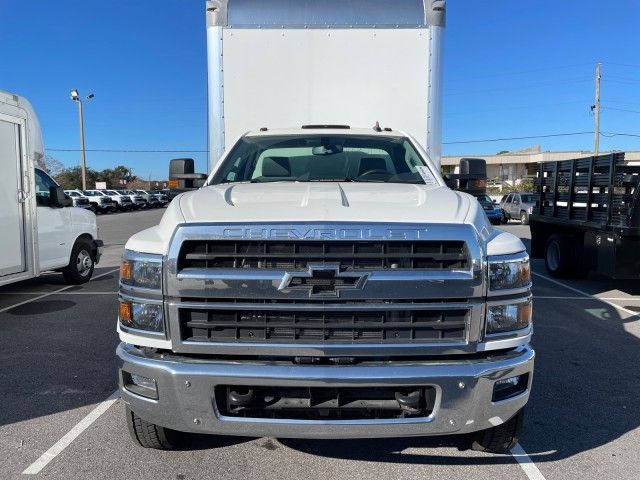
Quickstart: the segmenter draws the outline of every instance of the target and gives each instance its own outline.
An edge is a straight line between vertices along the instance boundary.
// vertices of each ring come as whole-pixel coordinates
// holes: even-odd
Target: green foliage
[[[535,188],[532,180],[527,179],[522,181],[516,185],[503,185],[502,191],[501,189],[495,187],[491,187],[487,188],[487,193],[491,195],[507,194],[514,192],[535,192]]]
[[[86,169],[86,183],[88,189],[95,189],[95,182],[106,182],[108,188],[122,188],[137,179],[132,170],[124,166],[120,165],[112,169],[106,169],[98,172],[90,168]],[[55,180],[65,189],[78,189],[82,188],[82,178],[81,167],[77,166],[76,167],[64,168],[61,172],[54,176]]]

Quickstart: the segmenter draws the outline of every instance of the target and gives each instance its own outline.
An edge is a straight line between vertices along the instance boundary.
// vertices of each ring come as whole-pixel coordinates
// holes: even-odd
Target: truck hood
[[[487,255],[502,255],[524,251],[524,244],[513,235],[491,227],[486,215],[475,198],[467,194],[453,191],[445,187],[407,184],[355,183],[269,183],[265,184],[234,184],[211,186],[179,195],[168,206],[159,225],[139,232],[130,238],[124,248],[139,252],[162,255],[167,254],[175,228],[182,224],[235,224],[296,222],[315,223],[330,223],[346,222],[361,223],[452,224],[473,226]]]
[[[180,208],[186,222],[272,222],[293,221],[316,222],[374,222],[435,223],[463,223],[467,215],[471,197],[457,193],[445,187],[429,187],[425,185],[366,183],[277,183],[231,184],[206,187],[179,197]]]

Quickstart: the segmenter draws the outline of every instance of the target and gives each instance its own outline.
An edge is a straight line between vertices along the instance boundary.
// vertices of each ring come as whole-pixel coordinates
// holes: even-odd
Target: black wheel
[[[62,271],[66,283],[71,284],[83,284],[90,280],[94,270],[95,264],[95,256],[93,243],[85,237],[77,240],[72,249],[69,264]]]
[[[176,448],[178,443],[177,432],[154,424],[146,421],[141,418],[128,407],[126,407],[126,419],[129,432],[131,437],[136,443],[145,448],[165,450],[171,450]]]
[[[523,428],[524,410],[522,408],[516,415],[506,422],[498,426],[477,432],[474,435],[471,447],[473,450],[494,453],[506,453],[517,444]]]
[[[521,211],[520,216],[520,218],[522,225],[528,225],[529,223],[529,214],[525,211]]]
[[[555,234],[548,238],[545,249],[545,263],[548,273],[553,277],[560,278],[583,277],[588,274],[588,268],[582,262],[582,254],[583,246],[579,239],[571,235]]]
[[[501,222],[503,224],[507,224],[509,220],[507,216],[506,212],[502,211]]]

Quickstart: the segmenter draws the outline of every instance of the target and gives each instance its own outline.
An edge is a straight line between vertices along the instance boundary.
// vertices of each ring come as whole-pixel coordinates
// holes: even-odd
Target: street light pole
[[[77,89],[73,89],[70,93],[70,98],[78,104],[79,119],[80,135],[81,157],[82,186],[83,191],[87,189],[86,182],[86,154],[85,149],[84,130],[83,107],[83,102],[79,94]],[[94,96],[94,94],[91,94],[86,97],[87,101],[91,100]]]

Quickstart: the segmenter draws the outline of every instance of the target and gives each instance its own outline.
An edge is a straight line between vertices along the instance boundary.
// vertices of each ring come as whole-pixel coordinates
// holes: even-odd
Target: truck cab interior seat
[[[387,167],[387,163],[384,158],[376,157],[362,157],[360,160],[358,170],[358,177],[365,173],[373,170],[377,170],[388,171]]]
[[[262,164],[262,177],[291,177],[291,167],[290,162],[288,157],[265,157]]]

